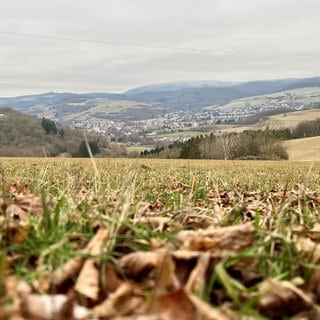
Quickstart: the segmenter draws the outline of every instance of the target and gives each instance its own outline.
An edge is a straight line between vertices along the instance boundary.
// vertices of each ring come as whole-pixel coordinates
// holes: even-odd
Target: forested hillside
[[[72,156],[86,156],[82,151],[80,147],[84,138],[82,134],[79,130],[61,126],[48,119],[40,119],[26,115],[8,108],[0,108],[0,156],[35,156],[39,157],[44,156],[53,157],[61,155]],[[107,151],[109,146],[107,141],[103,137],[95,135],[89,134],[88,138],[90,142],[96,142],[99,147],[98,151],[103,153]]]

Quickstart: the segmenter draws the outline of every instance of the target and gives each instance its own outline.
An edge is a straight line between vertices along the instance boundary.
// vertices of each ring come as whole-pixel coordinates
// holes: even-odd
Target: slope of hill
[[[261,95],[272,94],[294,89],[320,86],[320,77],[312,78],[272,80],[255,81],[240,83],[208,81],[206,82],[180,82],[171,84],[153,85],[141,87],[131,90],[123,94],[101,93],[74,94],[70,93],[52,93],[11,98],[0,98],[0,106],[9,107],[22,112],[47,118],[63,120],[64,118],[68,120],[85,118],[88,116],[92,118],[103,119],[110,119],[119,121],[126,120],[141,120],[163,115],[167,113],[183,110],[198,112],[209,106],[216,105],[222,106],[231,102],[232,100]]]
[[[145,92],[170,92],[177,91],[182,89],[195,88],[200,88],[221,87],[225,87],[239,84],[241,82],[231,81],[225,81],[206,80],[202,81],[180,81],[172,82],[157,84],[152,84],[138,87],[125,92],[126,95],[130,95],[139,94]]]
[[[264,117],[264,119],[255,123],[248,125],[217,125],[216,127],[219,132],[240,132],[246,130],[256,130],[260,129],[261,130],[267,127],[274,129],[288,128],[292,128],[299,124],[300,122],[304,121],[308,121],[320,118],[320,109],[309,109],[305,110],[290,112],[285,112],[280,114]]]
[[[70,155],[77,155],[81,141],[83,140],[83,136],[78,130],[65,127],[57,126],[57,130],[56,134],[47,134],[43,128],[40,119],[18,112],[8,108],[0,108],[0,156],[31,156],[41,157],[46,156],[53,157],[63,153],[67,153]],[[104,138],[95,135],[89,134],[88,138],[98,141],[102,149],[107,147],[107,142]]]
[[[0,99],[0,106],[8,107],[31,115],[35,115],[52,119],[56,119],[60,121],[85,120],[88,118],[109,119],[122,121],[123,119],[132,120],[137,120],[146,119],[166,113],[168,109],[159,105],[133,101],[123,98],[122,95],[103,93],[82,94],[62,93],[54,93],[52,92],[47,94],[24,96],[13,98],[4,98]]]
[[[302,160],[309,161],[319,161],[320,159],[320,136],[315,136],[317,137],[311,137],[299,139],[285,141],[283,144],[287,151],[289,156],[289,160],[294,160],[298,161]]]
[[[234,100],[226,104],[221,107],[213,106],[206,108],[206,110],[212,110],[220,108],[224,110],[228,110],[235,109],[253,107],[266,105],[283,106],[285,105],[288,109],[290,106],[293,108],[299,105],[309,105],[320,106],[320,86],[313,87],[300,88],[289,90],[281,91],[274,93],[249,97],[242,98]]]
[[[308,87],[320,86],[320,77],[316,77],[312,78],[296,79],[267,80],[247,82],[238,84],[219,87],[213,87],[185,88],[173,91],[146,91],[135,94],[126,95],[136,101],[141,101],[147,103],[151,103],[158,102],[168,107],[172,110],[182,110],[186,109],[195,111],[199,111],[206,107],[214,105],[224,105],[233,100],[248,97],[269,94],[282,91]]]

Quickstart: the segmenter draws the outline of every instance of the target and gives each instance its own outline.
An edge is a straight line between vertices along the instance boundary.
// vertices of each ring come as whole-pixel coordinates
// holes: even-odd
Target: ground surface
[[[214,319],[218,320],[239,319],[319,319],[320,284],[319,257],[320,163],[304,162],[196,161],[131,160],[21,159],[1,159],[0,228],[1,245],[0,250],[0,318],[21,319],[166,319]]]

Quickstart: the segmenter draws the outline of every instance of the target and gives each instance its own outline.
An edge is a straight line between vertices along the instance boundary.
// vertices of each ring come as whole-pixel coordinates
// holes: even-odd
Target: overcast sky
[[[314,0],[50,0],[0,0],[0,97],[55,91],[82,92],[121,92],[145,84],[185,80],[249,80],[297,77],[320,76],[320,0]]]

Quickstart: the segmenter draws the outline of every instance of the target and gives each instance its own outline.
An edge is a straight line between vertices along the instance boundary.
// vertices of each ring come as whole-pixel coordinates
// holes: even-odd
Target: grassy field
[[[245,130],[256,130],[260,129],[262,130],[268,127],[272,129],[289,128],[293,128],[298,124],[303,121],[310,121],[320,117],[320,109],[311,109],[309,110],[305,110],[286,113],[267,117],[267,119],[251,125],[241,125],[243,126],[235,125],[230,125],[226,127],[225,126],[220,129],[218,125],[217,127],[220,132],[241,132]]]
[[[320,136],[315,136],[317,137],[311,137],[300,139],[289,140],[285,142],[284,141],[284,146],[286,149],[289,155],[289,159],[292,160],[296,160],[319,161],[320,159]]]
[[[0,212],[0,319],[18,316],[22,319],[172,319],[215,319],[219,320],[244,319],[288,319],[295,315],[297,319],[319,319],[319,257],[320,163],[284,161],[280,162],[238,161],[216,161],[99,159],[95,160],[65,159],[1,159]]]
[[[73,113],[62,118],[65,121],[84,121],[101,114],[117,113],[130,108],[139,108],[143,107],[148,108],[152,107],[149,104],[132,101],[122,100],[115,100],[97,99],[93,99],[89,101],[89,102],[97,105],[92,107],[86,111],[76,112],[78,113]],[[99,116],[96,117],[99,118]]]
[[[320,109],[310,109],[312,110],[307,110],[292,112],[284,114],[276,115],[272,116],[271,115],[267,121],[270,125],[274,124],[274,126],[278,125],[282,127],[292,127],[296,126],[299,122],[313,120],[320,117]]]

